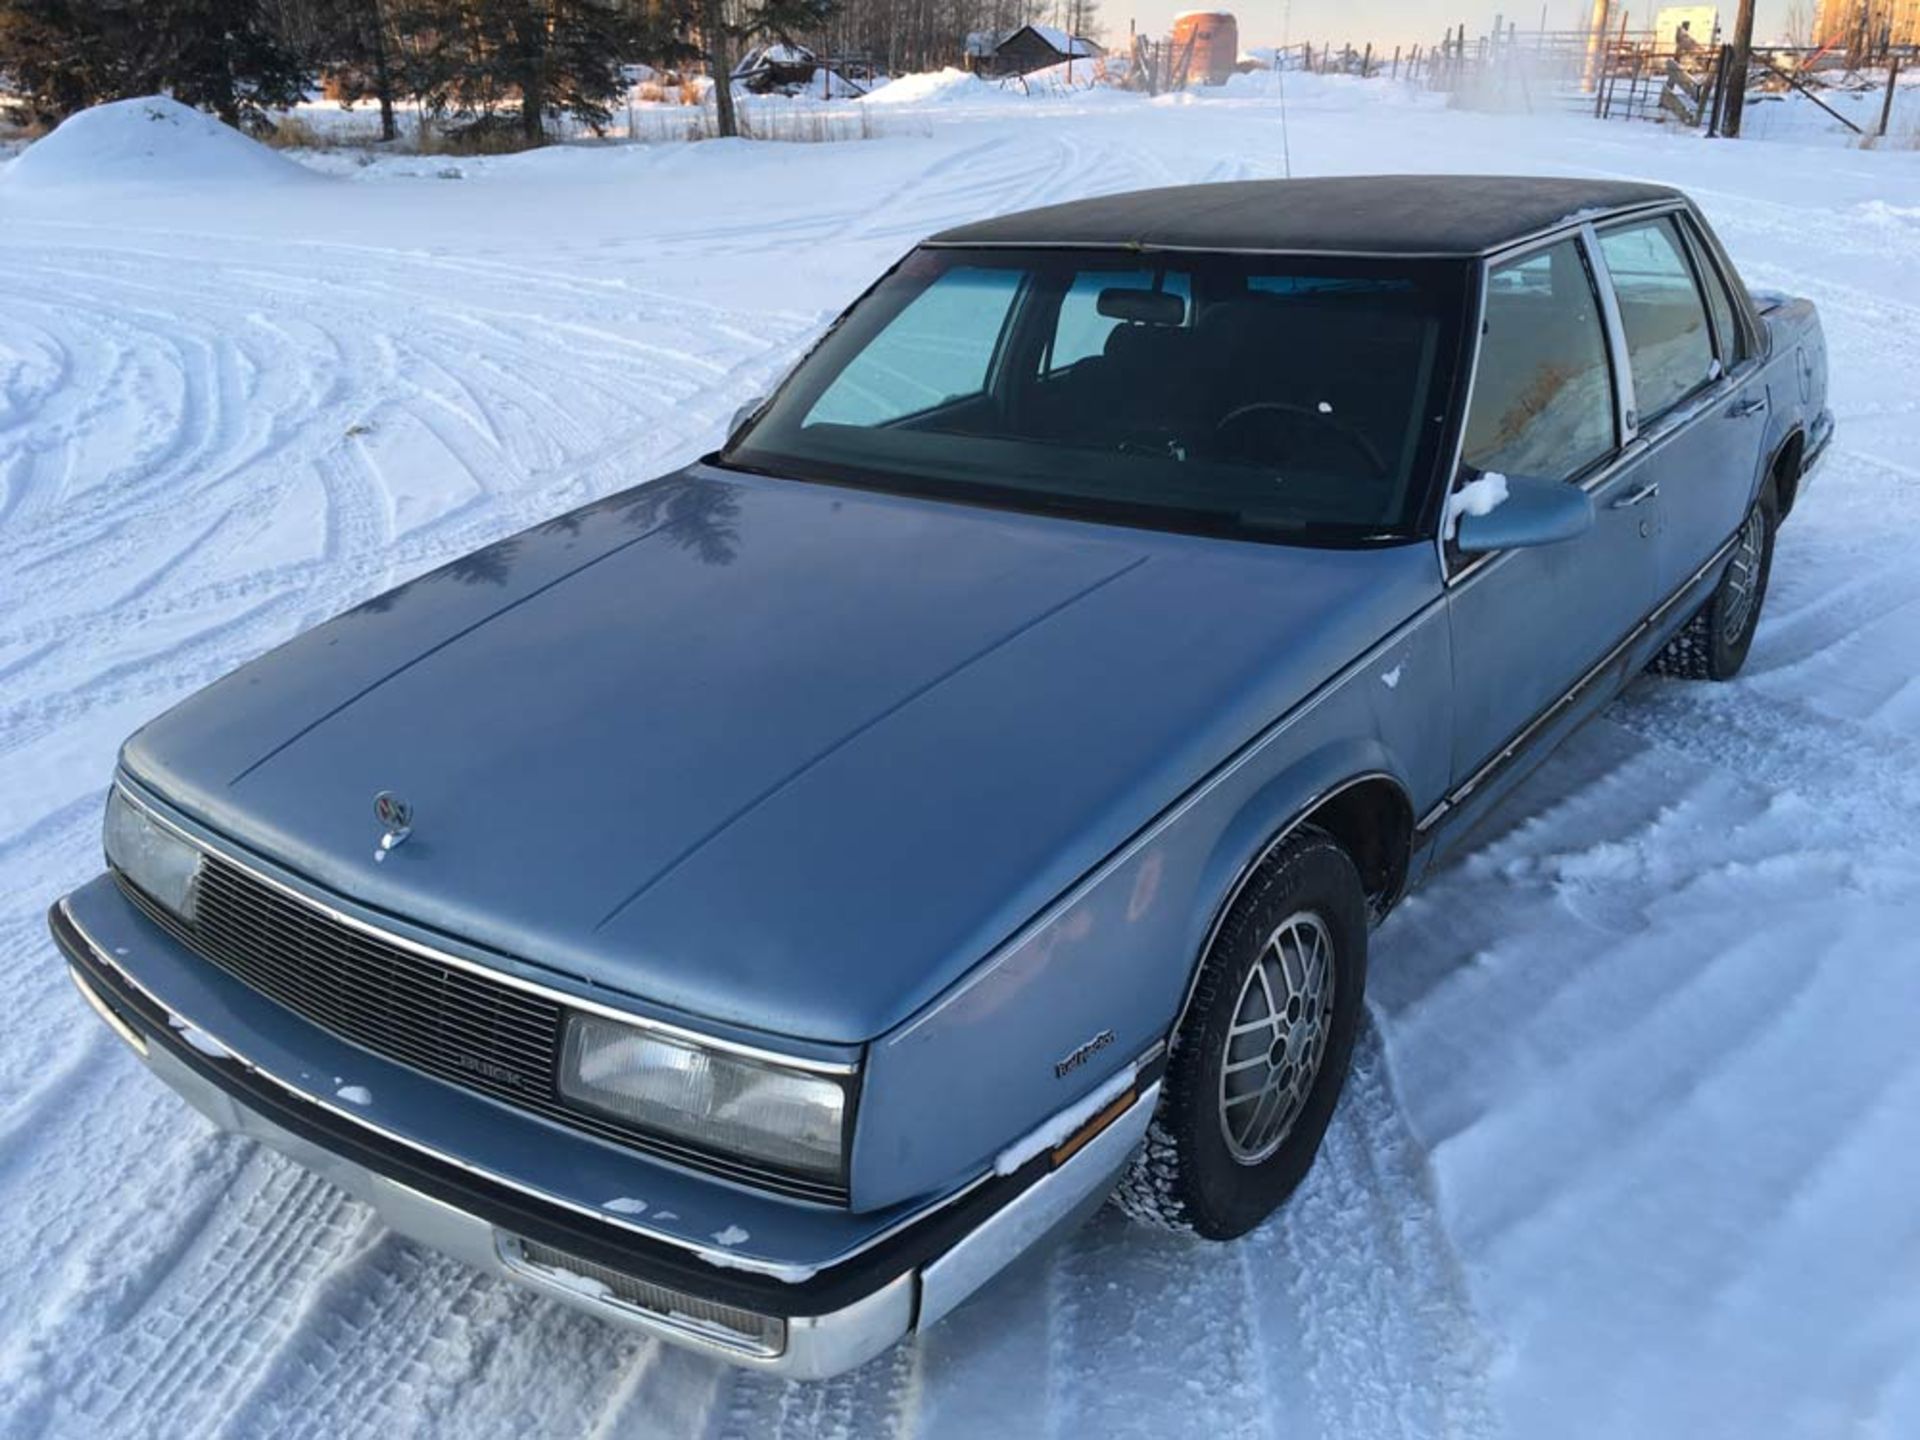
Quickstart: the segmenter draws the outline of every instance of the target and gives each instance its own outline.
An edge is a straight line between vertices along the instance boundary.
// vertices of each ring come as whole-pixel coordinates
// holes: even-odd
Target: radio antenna
[[[1275,56],[1275,71],[1279,102],[1283,163],[1283,173],[1286,178],[1291,179],[1290,146],[1284,75],[1289,53],[1291,0],[1284,0],[1283,17],[1283,30],[1280,49]]]

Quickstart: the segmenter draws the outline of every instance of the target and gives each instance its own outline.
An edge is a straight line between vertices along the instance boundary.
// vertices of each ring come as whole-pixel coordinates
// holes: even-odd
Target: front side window
[[[1616,445],[1615,406],[1605,330],[1594,282],[1577,242],[1570,239],[1494,267],[1489,274],[1483,333],[1462,451],[1463,462],[1473,470],[1557,480],[1568,479],[1611,452]]]
[[[1635,405],[1642,425],[1663,414],[1716,376],[1718,369],[1706,310],[1681,240],[1670,216],[1601,232],[1600,246],[1617,298],[1633,376]]]
[[[720,463],[770,474],[1147,526],[1283,543],[1358,544],[1413,538],[1433,485],[1453,398],[1470,270],[1469,262],[1087,251],[936,248],[914,253],[851,311],[724,454]]]

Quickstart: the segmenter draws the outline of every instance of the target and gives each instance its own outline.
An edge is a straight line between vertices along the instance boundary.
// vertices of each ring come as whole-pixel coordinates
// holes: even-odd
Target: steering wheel
[[[1332,414],[1289,401],[1277,400],[1262,400],[1248,403],[1229,410],[1214,426],[1216,437],[1256,415],[1269,414],[1281,416],[1290,421],[1308,421],[1339,438],[1366,461],[1376,477],[1384,479],[1390,475],[1388,466],[1370,437]]]

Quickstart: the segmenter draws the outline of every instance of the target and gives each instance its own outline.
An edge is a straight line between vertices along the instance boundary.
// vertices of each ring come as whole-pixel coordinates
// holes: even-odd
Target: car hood
[[[978,509],[696,467],[551,521],[402,586],[267,654],[166,713],[127,742],[122,763],[134,778],[211,829],[367,906],[688,1015],[811,1040],[853,1044],[883,1033],[953,983],[1000,941],[1293,703],[1419,606],[1434,582],[1431,549],[1317,550],[1211,540]],[[392,790],[413,807],[412,835],[379,862],[375,793]]]

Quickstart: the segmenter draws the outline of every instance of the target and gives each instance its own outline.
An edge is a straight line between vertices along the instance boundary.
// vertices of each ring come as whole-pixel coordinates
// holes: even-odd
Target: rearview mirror
[[[1530,477],[1504,477],[1504,496],[1476,513],[1474,508],[1458,510],[1457,548],[1464,553],[1481,553],[1554,544],[1580,536],[1594,524],[1595,512],[1590,496],[1582,489],[1563,482]],[[1484,485],[1498,477],[1484,476],[1470,485]],[[1467,494],[1464,489],[1453,497],[1456,504]]]
[[[727,442],[730,444],[743,428],[766,403],[767,397],[763,395],[754,397],[736,409],[729,424],[727,432]]]

